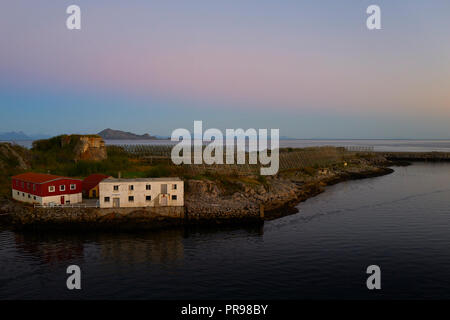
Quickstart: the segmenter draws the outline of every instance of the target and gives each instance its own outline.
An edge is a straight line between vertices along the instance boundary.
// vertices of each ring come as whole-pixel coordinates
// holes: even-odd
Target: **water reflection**
[[[85,253],[98,256],[99,259],[113,263],[141,264],[151,261],[152,264],[171,265],[181,265],[184,258],[184,242],[190,239],[197,241],[202,238],[206,239],[211,236],[215,237],[222,232],[225,237],[233,236],[246,238],[251,237],[262,237],[264,232],[263,225],[253,225],[244,227],[234,226],[197,226],[193,225],[182,228],[167,229],[155,231],[123,232],[76,232],[66,233],[59,231],[48,231],[44,232],[30,231],[13,233],[14,237],[15,247],[20,255],[31,256],[46,265],[69,263],[73,261],[84,261]]]

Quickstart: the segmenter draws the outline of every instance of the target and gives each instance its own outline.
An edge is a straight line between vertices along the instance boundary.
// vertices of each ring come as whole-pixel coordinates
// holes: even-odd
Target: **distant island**
[[[11,132],[0,132],[0,141],[24,141],[31,140],[44,139],[49,138],[49,136],[41,134],[32,135],[28,135],[21,131],[17,132],[13,131]]]
[[[115,130],[108,128],[98,133],[99,136],[106,140],[151,140],[162,139],[156,136],[152,136],[147,133],[142,135],[134,134],[136,133],[127,132],[119,130]]]

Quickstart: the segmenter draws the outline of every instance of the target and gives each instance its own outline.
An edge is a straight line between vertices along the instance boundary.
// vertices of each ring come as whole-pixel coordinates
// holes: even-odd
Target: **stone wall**
[[[10,222],[14,227],[23,228],[37,226],[44,226],[51,227],[58,226],[82,228],[87,229],[91,227],[100,228],[107,228],[111,227],[122,228],[143,229],[158,227],[165,225],[174,225],[181,224],[185,217],[184,207],[163,207],[106,209],[94,208],[62,208],[58,207],[50,208],[36,208],[16,203],[12,203],[14,208],[7,209],[10,213]]]

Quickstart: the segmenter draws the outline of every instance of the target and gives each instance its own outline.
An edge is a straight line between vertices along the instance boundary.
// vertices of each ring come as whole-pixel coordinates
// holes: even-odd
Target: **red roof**
[[[71,178],[67,178],[60,176],[55,175],[38,173],[28,172],[29,173],[25,173],[14,176],[11,178],[27,182],[36,183],[38,184],[47,182],[59,179],[73,179]],[[77,180],[79,179],[74,179]]]
[[[88,191],[93,188],[97,186],[101,181],[109,177],[108,175],[98,174],[92,174],[84,179],[82,184],[83,188],[83,191]]]

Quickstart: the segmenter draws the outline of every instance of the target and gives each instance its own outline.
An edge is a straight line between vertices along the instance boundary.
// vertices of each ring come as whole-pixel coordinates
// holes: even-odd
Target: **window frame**
[[[52,186],[48,186],[48,192],[52,193],[55,192],[56,189],[55,186],[51,185]]]

